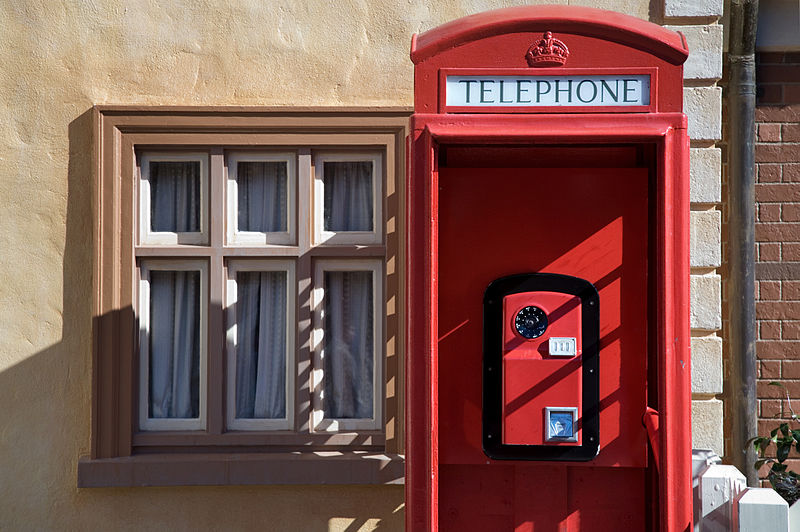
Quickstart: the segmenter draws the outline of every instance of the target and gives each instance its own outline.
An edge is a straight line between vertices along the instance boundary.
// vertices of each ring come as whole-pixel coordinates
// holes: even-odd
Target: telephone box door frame
[[[656,360],[659,432],[652,437],[658,473],[659,523],[662,531],[684,531],[690,527],[692,518],[691,493],[690,369],[689,358],[689,141],[686,131],[686,117],[681,113],[623,114],[459,115],[419,114],[412,115],[407,193],[407,321],[406,403],[406,531],[438,531],[438,306],[438,146],[464,144],[517,145],[525,143],[585,146],[598,143],[639,143],[656,146],[656,259],[655,302],[657,321],[654,328],[657,348]]]

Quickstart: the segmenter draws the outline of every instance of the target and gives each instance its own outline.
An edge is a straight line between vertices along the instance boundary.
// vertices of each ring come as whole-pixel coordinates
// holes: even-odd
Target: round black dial
[[[547,316],[543,310],[535,306],[526,306],[518,312],[515,318],[515,328],[519,334],[528,339],[536,338],[542,335],[547,328],[548,324]]]

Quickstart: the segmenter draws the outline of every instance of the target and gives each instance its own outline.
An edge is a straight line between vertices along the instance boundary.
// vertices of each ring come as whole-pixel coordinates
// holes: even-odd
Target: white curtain
[[[238,210],[238,230],[243,231],[268,232],[285,232],[287,224],[286,204],[287,200],[287,175],[286,163],[281,161],[247,161],[238,163],[237,168]]]
[[[373,322],[374,318],[372,271],[327,271],[324,275],[325,296],[324,301],[324,415],[329,418],[373,418],[373,344],[374,336]]]
[[[150,173],[149,178],[151,193],[151,230],[159,232],[200,232],[200,163],[196,161],[157,161],[150,163]]]
[[[373,231],[373,221],[372,161],[326,161],[324,165],[323,179],[324,199],[323,211],[324,227],[325,231]]]
[[[237,272],[237,296],[236,311],[237,319],[236,378],[236,418],[284,418],[286,411],[286,390],[285,383],[286,369],[287,277],[286,272]]]
[[[195,418],[199,416],[200,300],[200,273],[196,271],[150,271],[149,418]],[[153,231],[188,232],[200,231],[200,164],[196,161],[155,161],[150,163],[151,223]]]
[[[149,418],[197,418],[199,414],[199,354],[200,348],[199,307],[200,273],[196,271],[165,271],[151,270],[150,277],[149,412]]]

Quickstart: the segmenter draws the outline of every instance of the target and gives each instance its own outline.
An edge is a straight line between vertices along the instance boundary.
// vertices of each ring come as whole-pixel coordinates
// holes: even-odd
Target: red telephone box
[[[684,36],[648,22],[612,12],[577,7],[527,6],[482,13],[446,24],[413,38],[411,56],[415,66],[415,113],[411,120],[409,175],[407,184],[408,250],[406,529],[410,531],[562,530],[566,531],[687,530],[691,528],[688,189],[688,140],[682,106],[682,65],[688,54]]]

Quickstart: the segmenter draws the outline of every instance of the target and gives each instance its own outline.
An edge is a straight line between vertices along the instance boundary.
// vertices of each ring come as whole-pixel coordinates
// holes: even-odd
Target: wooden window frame
[[[325,108],[313,109],[224,107],[220,108],[95,106],[95,150],[93,308],[93,377],[91,454],[78,462],[78,486],[107,486],[265,484],[366,484],[403,482],[403,321],[405,297],[401,267],[404,262],[404,188],[405,142],[411,109]],[[136,157],[144,153],[208,153],[208,203],[226,195],[225,154],[255,151],[297,152],[297,175],[313,175],[314,154],[358,150],[383,153],[383,192],[379,198],[383,242],[376,244],[314,244],[313,206],[297,201],[295,245],[276,246],[269,258],[295,257],[298,289],[296,367],[298,381],[309,380],[312,362],[311,333],[313,318],[311,308],[313,263],[319,259],[383,260],[383,382],[382,427],[378,430],[314,432],[310,415],[291,431],[227,431],[224,410],[225,342],[225,278],[208,281],[208,421],[206,431],[142,431],[137,429],[137,261],[207,260],[209,272],[224,270],[226,260],[245,260],[254,253],[250,245],[227,243],[224,213],[207,208],[208,245],[141,245],[136,224],[138,204]],[[297,198],[312,197],[314,183],[297,177]],[[294,403],[298,411],[312,409],[307,393],[297,389]]]

